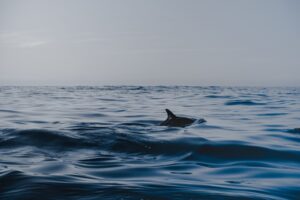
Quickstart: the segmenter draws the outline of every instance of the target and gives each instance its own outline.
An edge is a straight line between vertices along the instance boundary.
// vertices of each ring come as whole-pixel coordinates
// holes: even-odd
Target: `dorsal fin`
[[[166,109],[166,111],[168,115],[168,119],[176,118],[176,115],[172,113],[169,109]]]

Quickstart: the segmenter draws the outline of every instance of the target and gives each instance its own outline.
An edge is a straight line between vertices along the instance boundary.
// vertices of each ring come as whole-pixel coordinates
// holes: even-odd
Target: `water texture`
[[[300,88],[257,88],[235,87],[142,87],[116,86],[94,87],[6,87],[0,87],[0,199],[78,199],[82,200],[111,199],[228,199],[300,199],[300,128],[300,100]],[[206,123],[196,123],[184,128],[158,126],[166,117],[165,108],[169,108],[177,115],[199,119],[204,118]]]

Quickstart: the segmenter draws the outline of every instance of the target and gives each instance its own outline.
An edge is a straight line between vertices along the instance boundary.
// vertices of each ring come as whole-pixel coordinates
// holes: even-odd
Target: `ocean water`
[[[0,199],[78,199],[83,200],[114,199],[171,199],[278,199],[300,199],[300,130],[295,128],[300,128],[300,88],[198,87],[142,87],[116,86],[94,87],[10,87],[0,87]],[[168,108],[178,115],[200,119],[204,118],[207,122],[201,123],[196,122],[190,126],[182,128],[159,126],[160,122],[166,119],[164,108]]]

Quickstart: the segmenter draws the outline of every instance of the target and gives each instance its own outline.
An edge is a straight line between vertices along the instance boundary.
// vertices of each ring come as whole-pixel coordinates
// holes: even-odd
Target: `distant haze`
[[[294,0],[136,0],[0,0],[0,85],[184,85],[278,86],[300,86],[300,1]]]

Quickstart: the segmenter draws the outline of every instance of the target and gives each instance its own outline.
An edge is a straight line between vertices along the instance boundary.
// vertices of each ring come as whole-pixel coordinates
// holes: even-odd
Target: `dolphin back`
[[[193,119],[185,117],[178,117],[168,109],[166,109],[167,114],[168,116],[166,120],[160,123],[160,125],[164,126],[177,127],[184,127],[192,124],[195,120],[196,119]]]

